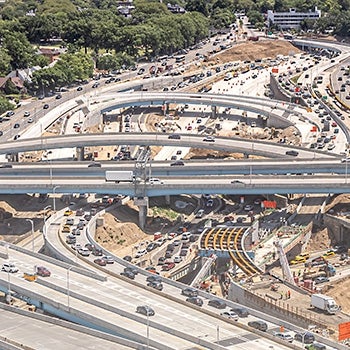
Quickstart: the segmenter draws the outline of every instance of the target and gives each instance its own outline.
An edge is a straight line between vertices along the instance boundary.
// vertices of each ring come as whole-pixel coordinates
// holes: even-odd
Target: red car
[[[52,274],[51,273],[46,267],[42,266],[38,266],[37,268],[37,272],[36,272],[38,276],[44,277],[48,277]]]
[[[162,268],[163,271],[168,271],[174,268],[175,267],[175,263],[171,262],[168,263],[163,265]]]
[[[94,260],[94,263],[98,264],[100,266],[106,266],[107,263],[105,259],[99,258],[98,258]]]

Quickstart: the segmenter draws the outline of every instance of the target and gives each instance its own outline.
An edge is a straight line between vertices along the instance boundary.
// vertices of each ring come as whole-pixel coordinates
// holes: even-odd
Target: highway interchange
[[[262,350],[274,346],[272,341],[247,332],[245,328],[241,329],[228,322],[213,316],[210,311],[204,313],[194,309],[188,310],[188,306],[177,302],[180,289],[167,286],[166,292],[171,296],[175,296],[175,300],[165,298],[140,288],[130,293],[129,282],[109,276],[107,282],[94,280],[93,286],[85,277],[71,272],[70,286],[72,294],[68,296],[70,307],[82,311],[96,314],[107,323],[117,322],[142,335],[145,343],[145,320],[135,322],[130,314],[134,314],[135,305],[141,301],[156,305],[157,309],[156,319],[149,322],[152,329],[150,334],[151,346],[157,342],[167,345],[169,349],[191,348],[202,341],[204,346],[217,349],[233,347],[245,349],[252,346]],[[289,193],[292,187],[300,191],[316,185],[315,192],[335,192],[333,188],[320,189],[326,183],[332,182],[342,192],[347,192],[343,187],[347,185],[347,163],[342,164],[338,155],[300,148],[298,158],[310,159],[304,163],[298,160],[302,176],[290,177],[294,164],[282,170],[287,176],[266,177],[254,174],[263,173],[267,166],[272,168],[268,170],[273,174],[279,174],[283,165],[265,161],[255,162],[250,160],[238,165],[225,165],[222,174],[229,174],[221,186],[217,186],[218,179],[212,178],[205,179],[198,185],[198,178],[191,181],[181,179],[181,172],[189,170],[197,175],[201,174],[202,164],[186,163],[184,169],[170,169],[175,176],[166,180],[163,186],[151,185],[149,195],[158,194],[164,189],[164,194],[186,193],[188,187],[188,193],[197,193],[194,189],[198,187],[198,193],[216,193],[227,187],[228,193],[247,193],[246,188],[260,187],[257,193],[276,193],[279,185]],[[14,164],[12,169],[2,169],[0,191],[8,194],[10,185],[14,188],[23,186],[19,193],[29,192],[29,186],[39,185],[36,192],[52,192],[53,186],[60,186],[59,192],[76,193],[80,186],[82,192],[111,193],[122,193],[129,190],[130,185],[120,185],[119,189],[113,184],[105,184],[102,171],[108,169],[104,163],[101,169],[87,169],[86,163],[74,163],[74,168],[54,162],[43,164],[26,165]],[[189,147],[207,147],[225,150],[239,150],[243,152],[285,157],[286,146],[268,144],[266,149],[262,149],[263,143],[233,140],[232,148],[227,146],[227,139],[216,138],[215,144],[203,145],[202,136],[183,135],[181,142]],[[48,282],[64,292],[55,292],[54,299],[63,305],[67,304],[67,269],[45,262],[54,273]],[[25,150],[59,148],[58,139],[40,138],[32,141],[21,139],[12,145],[12,152]],[[95,139],[90,135],[81,135],[62,140],[62,147],[72,142],[72,146],[86,146],[86,139],[97,144],[106,145],[110,140],[110,135],[103,135]],[[92,301],[99,295],[106,303],[115,307],[118,313],[129,317],[121,317],[101,306],[95,310],[93,303],[85,304],[75,298],[75,291]],[[24,257],[11,249],[11,258],[22,272],[31,268],[41,262],[31,257]],[[149,145],[160,144],[176,148],[176,140],[169,140],[166,135],[149,135]],[[139,135],[131,133],[127,135],[119,134],[120,139],[112,144],[138,144]],[[152,166],[153,174],[159,176],[169,175],[169,163],[158,163]],[[45,289],[40,282],[34,289],[45,297],[53,297],[52,289]],[[307,173],[328,172],[341,172],[346,175],[336,177],[332,175],[320,177],[306,175]],[[165,325],[184,333],[177,336],[162,331],[160,325]],[[19,275],[13,275],[13,283],[25,289],[28,282],[22,280]],[[14,179],[21,172],[27,176],[30,171],[32,178],[26,181]],[[251,174],[250,178],[237,176],[237,167],[244,167],[244,174]],[[144,286],[144,276],[138,276],[136,282]],[[1,151],[8,153],[8,144],[1,144]],[[222,161],[212,165],[216,172],[222,165]],[[83,173],[87,180],[72,180]],[[57,234],[57,227],[53,226],[54,232],[46,232],[52,237]],[[215,342],[225,339],[224,345],[218,347]],[[7,285],[6,276],[2,276],[2,287]],[[119,164],[108,165],[109,168],[118,168]],[[182,103],[188,102],[185,97],[181,96]],[[44,127],[40,123],[40,127],[36,126],[36,132]],[[120,266],[116,266],[116,273],[120,273]],[[172,192],[171,185],[175,185],[177,189]],[[283,345],[279,344],[278,349],[284,349]],[[167,97],[163,96],[159,99],[165,101]],[[148,144],[145,138],[141,144]],[[232,185],[233,180],[241,181]],[[183,188],[183,192],[178,192],[178,188]],[[147,100],[148,96],[141,96]],[[265,111],[259,108],[258,112]],[[273,183],[269,188],[269,182]],[[322,159],[317,158],[322,155]]]

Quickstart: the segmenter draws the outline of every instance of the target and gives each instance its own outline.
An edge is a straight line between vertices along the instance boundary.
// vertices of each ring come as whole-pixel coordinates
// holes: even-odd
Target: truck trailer
[[[311,295],[311,306],[323,311],[327,313],[332,315],[339,311],[340,307],[338,306],[333,298],[326,295],[320,294],[315,294]]]
[[[117,183],[122,182],[134,182],[135,177],[133,171],[106,171],[105,174],[105,178],[106,182],[113,182]]]

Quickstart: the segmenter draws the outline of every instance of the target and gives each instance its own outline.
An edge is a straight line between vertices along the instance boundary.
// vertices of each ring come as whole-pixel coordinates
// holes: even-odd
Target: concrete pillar
[[[11,162],[17,162],[19,161],[19,157],[18,153],[12,153],[11,155],[10,153],[9,160]]]
[[[76,148],[77,160],[79,161],[83,161],[84,159],[84,147],[78,147]]]
[[[139,227],[143,230],[145,227],[147,217],[148,209],[148,197],[135,197],[134,200],[134,204],[138,206],[139,210]]]
[[[212,118],[216,118],[217,116],[217,106],[212,106]]]
[[[165,201],[167,205],[170,205],[170,195],[165,195]]]

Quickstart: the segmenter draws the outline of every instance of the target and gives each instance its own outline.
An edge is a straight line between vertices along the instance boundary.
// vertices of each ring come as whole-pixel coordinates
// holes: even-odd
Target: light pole
[[[55,213],[56,209],[56,203],[55,196],[55,192],[59,187],[60,189],[60,186],[56,186],[54,187],[53,188],[53,210]]]
[[[50,209],[51,207],[51,205],[46,206],[43,210],[44,210],[43,221],[43,235],[45,239],[46,237],[46,210]]]
[[[219,343],[220,337],[220,332],[219,334],[220,330],[219,325],[217,325],[217,343]]]
[[[149,309],[147,306],[147,349],[149,349]]]
[[[10,273],[11,272],[7,271],[8,277],[8,292],[6,298],[7,303],[10,305],[11,305],[11,288]]]
[[[34,224],[33,220],[29,219],[26,219],[27,222],[30,222],[31,226],[32,238],[32,250],[34,253]]]
[[[69,266],[67,270],[67,303],[69,309],[70,307],[70,271],[73,267],[74,266]]]

